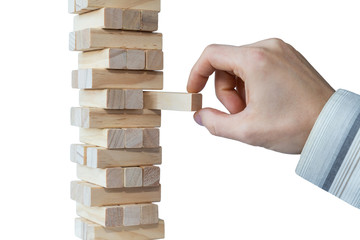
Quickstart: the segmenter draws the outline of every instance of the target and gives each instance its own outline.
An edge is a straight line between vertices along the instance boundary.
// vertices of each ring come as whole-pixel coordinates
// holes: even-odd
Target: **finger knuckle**
[[[267,65],[269,58],[268,54],[265,49],[260,47],[255,47],[257,48],[250,48],[248,54],[249,60],[252,66],[257,69],[262,68],[263,68]]]

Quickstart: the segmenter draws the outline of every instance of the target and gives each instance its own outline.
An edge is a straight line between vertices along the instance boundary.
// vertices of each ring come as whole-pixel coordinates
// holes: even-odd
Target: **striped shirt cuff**
[[[359,129],[360,125],[360,96],[345,90],[340,89],[331,97],[322,110],[310,134],[302,152],[299,162],[296,169],[296,173],[307,180],[341,199],[360,209],[360,133]]]

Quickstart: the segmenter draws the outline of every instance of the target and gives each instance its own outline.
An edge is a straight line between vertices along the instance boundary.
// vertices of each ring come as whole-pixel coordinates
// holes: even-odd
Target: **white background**
[[[68,51],[68,34],[71,30],[72,18],[67,12],[67,1],[50,1],[46,0],[30,1],[2,1],[1,26],[1,95],[1,139],[1,172],[0,176],[1,192],[0,203],[1,239],[50,239],[55,240],[76,239],[73,234],[73,220],[75,216],[75,204],[69,199],[69,182],[75,179],[75,166],[69,162],[69,144],[78,142],[78,131],[69,124],[69,108],[77,105],[77,91],[70,88],[70,71],[76,68],[77,55]],[[162,201],[160,205],[160,217],[166,220],[166,239],[176,240],[191,239],[349,239],[359,239],[359,230],[360,211],[326,193],[297,176],[294,172],[299,156],[284,155],[229,140],[211,136],[206,129],[196,126],[191,113],[163,111],[161,142],[164,153],[162,169]],[[241,45],[272,37],[279,37],[290,43],[301,52],[330,83],[336,89],[341,87],[360,93],[359,72],[360,38],[359,29],[360,17],[358,0],[326,1],[303,0],[299,1],[239,0],[183,0],[179,1],[163,0],[160,18],[160,31],[164,34],[165,70],[165,91],[185,91],[189,71],[206,45],[213,43]],[[213,84],[211,80],[204,92],[204,106],[222,108],[213,94]]]

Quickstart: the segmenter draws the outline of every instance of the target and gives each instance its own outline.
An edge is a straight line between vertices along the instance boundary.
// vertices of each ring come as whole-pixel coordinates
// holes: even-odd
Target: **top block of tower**
[[[109,7],[113,8],[134,9],[147,10],[160,11],[160,0],[68,0],[69,2],[68,9],[69,13],[75,13],[79,14],[95,10],[100,8]]]

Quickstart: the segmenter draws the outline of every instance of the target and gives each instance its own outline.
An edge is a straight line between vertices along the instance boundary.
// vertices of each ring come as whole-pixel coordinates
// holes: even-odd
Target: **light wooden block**
[[[152,148],[130,149],[110,150],[105,148],[97,147],[87,147],[87,166],[94,168],[100,168],[123,167],[141,166],[152,165],[162,164],[162,151],[161,147],[157,148]]]
[[[159,146],[160,144],[160,133],[159,129],[155,128],[147,128],[149,129],[144,129],[143,136],[143,147],[146,148],[154,148]]]
[[[141,226],[141,211],[143,206],[138,204],[134,204],[114,206],[92,207],[88,207],[77,202],[76,211],[79,216],[99,224],[104,227],[120,227],[137,226]],[[145,216],[149,219],[153,219],[158,218],[158,212],[151,209],[154,211],[148,211],[145,213],[149,216]],[[154,224],[153,222],[149,224]]]
[[[77,107],[71,108],[71,124],[78,127],[85,128],[146,128],[159,127],[161,124],[161,111],[159,110],[109,110],[98,108],[89,108],[85,107],[81,108]],[[143,131],[140,129],[141,135]],[[131,146],[126,143],[125,144],[127,146]],[[142,138],[141,140],[141,147],[142,145]]]
[[[129,168],[124,168],[124,187],[142,187],[142,168],[138,167],[127,167]]]
[[[83,218],[77,218],[75,221],[75,233],[77,237],[83,240],[114,240],[129,239],[144,240],[161,239],[165,237],[164,232],[164,220],[159,220],[157,224],[141,226],[124,227],[112,228],[105,228],[95,223],[90,221]]]
[[[79,53],[78,60],[78,65],[80,69],[93,68],[97,68],[120,69],[127,69],[127,50],[121,49],[105,49],[101,50],[84,52]]]
[[[145,69],[145,51],[143,50],[134,49],[131,49],[127,50],[127,64],[126,68],[132,70],[141,70]]]
[[[106,188],[86,182],[78,181],[73,181],[71,184],[71,199],[82,204],[86,206],[105,206],[127,204],[139,203],[160,202],[161,198],[161,186],[153,187],[148,187],[144,188],[140,187],[132,188],[126,188],[110,189]]]
[[[74,31],[76,31],[88,28],[97,28],[118,29],[122,29],[123,13],[123,9],[117,8],[103,8],[101,9],[89,12],[84,14],[76,15],[74,18]]]
[[[92,28],[86,29],[75,31],[75,49],[73,50],[80,51],[84,51],[101,49],[108,48],[116,48],[139,49],[162,49],[162,34],[160,33],[141,32],[133,31],[107,30],[103,29]],[[74,42],[71,37],[71,43]],[[70,35],[73,36],[74,34]]]
[[[125,102],[125,109],[142,109],[143,107],[143,91],[141,90],[124,90]],[[110,98],[111,100],[111,97]]]
[[[80,106],[87,107],[92,107],[108,109],[143,109],[143,91],[138,89],[105,89],[103,90],[80,90],[79,98],[79,102]]]
[[[123,210],[123,226],[137,226],[141,225],[141,206],[137,204],[132,204],[134,205],[125,205],[121,206]],[[154,213],[153,214],[154,216]]]
[[[150,11],[142,10],[141,13],[141,30],[144,31],[157,31],[158,29],[158,12],[156,11]]]
[[[125,109],[125,94],[124,90],[118,89],[106,89],[102,90],[80,90],[79,95],[79,102],[80,106],[87,107],[92,107],[108,109]]]
[[[75,51],[76,49],[76,32],[70,32],[69,35],[69,50],[71,51]]]
[[[162,60],[162,56],[160,59],[159,54],[163,52],[160,50],[155,50],[151,51],[131,49],[106,48],[106,49],[84,52],[79,53],[78,59],[79,69],[94,68],[102,68],[124,70],[128,69],[131,70],[144,70],[146,66],[145,67],[145,62],[148,57],[146,56],[147,52],[153,64],[154,65],[149,65],[149,69],[145,70],[161,70],[159,67],[156,69],[155,65],[157,61]]]
[[[125,133],[124,129],[104,129],[84,128],[80,128],[80,142],[91,144],[98,146],[105,147],[110,149],[125,148]]]
[[[125,148],[142,148],[143,146],[143,129],[139,128],[130,128],[125,130]]]
[[[143,174],[143,187],[155,186],[159,186],[160,184],[160,168],[157,166],[142,166]]]
[[[123,25],[122,29],[127,30],[140,30],[141,26],[141,14],[140,10],[132,9],[127,9],[123,11]]]
[[[146,10],[150,10],[159,12],[160,10],[160,0],[76,0],[76,8],[75,10],[72,6],[72,2],[69,2],[69,12],[72,13],[82,13],[95,10],[101,8],[106,8],[104,7],[112,8],[135,9]]]
[[[74,70],[72,76],[72,84],[73,88],[84,89],[105,89],[103,88],[112,89],[134,89],[157,90],[161,90],[163,87],[163,73],[156,71],[126,71],[120,70],[98,69],[82,69],[78,70]]]
[[[87,148],[92,146],[93,147],[92,145],[80,144],[71,144],[70,147],[70,160],[75,163],[85,165],[87,164]]]
[[[146,50],[146,67],[144,67],[148,70],[162,70],[163,68],[163,51],[159,50]]]
[[[166,92],[144,91],[144,109],[159,109],[166,110],[187,111],[199,111],[202,107],[202,95],[197,93],[184,93]]]
[[[82,217],[99,224],[104,227],[118,227],[123,226],[124,215],[123,208],[118,206],[95,207],[88,207],[79,203],[77,203],[76,208],[76,212],[78,216]]]
[[[158,213],[158,205],[154,204],[140,204],[141,210],[141,225],[153,224],[157,224],[159,222]]]
[[[117,149],[126,148],[125,141],[126,143],[126,131],[129,129],[108,129],[86,128],[80,128],[80,141],[87,144],[94,145],[111,149]],[[141,146],[133,143],[131,148],[155,148],[159,147],[159,129],[155,128],[140,128],[143,132],[143,142]],[[130,128],[129,133],[132,133]]]
[[[78,164],[77,167],[77,177],[82,180],[107,188],[123,188],[124,186],[124,172],[123,168],[118,167],[116,168],[110,168],[104,169],[96,168],[92,168]]]

